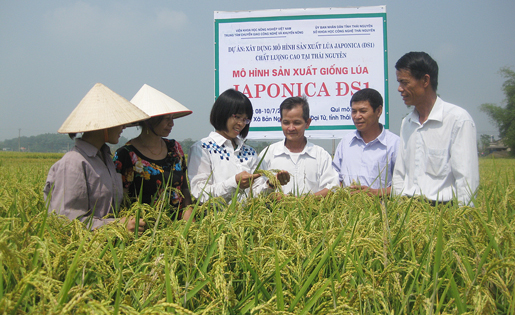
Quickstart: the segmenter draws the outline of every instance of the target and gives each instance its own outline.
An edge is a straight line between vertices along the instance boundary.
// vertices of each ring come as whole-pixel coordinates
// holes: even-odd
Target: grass
[[[84,229],[81,223],[47,214],[42,191],[48,169],[61,156],[49,155],[0,153],[0,310],[7,314],[41,313],[150,314],[166,312],[185,314],[341,314],[460,313],[515,314],[515,159],[480,160],[481,186],[474,201],[476,208],[438,205],[433,207],[417,199],[395,198],[383,201],[363,194],[352,195],[345,189],[339,189],[322,199],[289,197],[279,203],[260,197],[241,203],[234,202],[223,211],[214,210],[220,202],[214,200],[196,208],[196,222],[173,221],[165,215],[167,206],[158,202],[155,207],[133,205],[126,213],[139,213],[151,226],[140,236],[128,232],[121,226],[113,224],[93,232]]]

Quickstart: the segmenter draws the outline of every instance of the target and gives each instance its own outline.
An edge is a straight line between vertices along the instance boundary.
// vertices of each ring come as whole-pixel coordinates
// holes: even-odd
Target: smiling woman
[[[188,174],[190,181],[193,196],[204,202],[211,197],[223,197],[226,201],[230,201],[234,193],[238,192],[240,200],[250,191],[248,189],[256,178],[261,176],[257,174],[252,174],[258,163],[257,154],[253,148],[245,144],[243,140],[248,134],[250,122],[252,118],[253,110],[250,100],[242,93],[233,89],[229,89],[222,93],[215,102],[211,110],[210,121],[215,129],[208,137],[202,139],[191,147],[189,155],[189,169]]]

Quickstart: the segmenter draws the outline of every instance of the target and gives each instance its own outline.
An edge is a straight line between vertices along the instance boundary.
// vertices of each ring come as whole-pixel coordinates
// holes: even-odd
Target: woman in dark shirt
[[[166,139],[174,126],[174,118],[182,117],[192,113],[187,108],[161,92],[145,84],[134,97],[131,102],[152,117],[140,123],[141,131],[139,136],[131,140],[116,152],[114,160],[117,171],[122,174],[124,190],[132,201],[138,201],[141,192],[141,202],[152,205],[160,197],[168,198],[169,202],[177,212],[171,214],[184,219],[189,219],[190,209],[183,213],[184,209],[192,203],[186,177],[186,160],[181,146],[177,141]]]

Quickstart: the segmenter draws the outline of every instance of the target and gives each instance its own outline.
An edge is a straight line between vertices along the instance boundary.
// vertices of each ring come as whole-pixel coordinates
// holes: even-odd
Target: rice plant
[[[41,192],[49,167],[58,159],[59,155],[22,155],[3,153],[0,158],[0,310],[6,314],[62,314],[156,314],[160,313],[195,314],[397,314],[460,313],[515,314],[515,160],[480,160],[481,185],[474,199],[475,208],[452,205],[432,206],[420,199],[401,197],[383,199],[362,193],[351,195],[348,189],[339,188],[320,200],[309,195],[299,198],[287,196],[280,201],[259,197],[227,205],[223,200],[215,199],[195,207],[195,221],[177,221],[169,217],[166,202],[156,202],[154,206],[135,204],[122,210],[123,215],[139,213],[149,227],[140,235],[128,232],[120,224],[112,224],[91,232],[80,222],[49,214]]]

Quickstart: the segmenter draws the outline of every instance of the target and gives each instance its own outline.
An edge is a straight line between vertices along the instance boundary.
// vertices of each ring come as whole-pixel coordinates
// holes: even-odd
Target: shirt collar
[[[99,151],[96,147],[88,142],[85,141],[80,138],[76,138],[75,141],[75,145],[89,157],[93,157],[97,155]],[[105,153],[110,153],[110,151],[109,147],[105,144],[101,147],[101,150]]]
[[[314,149],[314,144],[310,142],[310,141],[306,139],[306,144],[304,148],[299,154],[300,155],[307,154],[312,157],[316,159],[316,153]],[[285,144],[285,140],[283,140],[282,145],[276,147],[273,153],[275,157],[276,156],[283,154],[284,154],[288,155],[292,153],[286,148]]]
[[[209,137],[213,139],[217,145],[221,145],[220,146],[228,142],[228,146],[229,144],[232,148],[232,144],[231,140],[227,139],[220,134],[215,131],[214,131],[210,133]],[[239,148],[243,145],[244,141],[239,136],[235,138],[235,143],[236,141],[237,148]]]
[[[444,114],[443,113],[444,108],[443,107],[443,102],[441,98],[439,97],[438,96],[433,106],[426,122],[430,120],[439,121],[443,121]],[[419,115],[415,108],[409,117],[409,121],[412,122],[419,124]]]
[[[375,139],[369,142],[368,144],[371,144],[377,141],[386,146],[386,132],[384,127],[381,123],[380,125],[382,130],[381,131],[380,135]],[[352,142],[356,141],[360,141],[364,143],[362,144],[365,144],[365,142],[362,137],[359,131],[357,130],[354,131],[354,136],[350,138],[349,145],[353,143]]]
[[[441,98],[439,97],[438,96],[429,115],[428,120],[443,121],[444,116],[443,111],[444,110],[443,106],[443,102]]]

